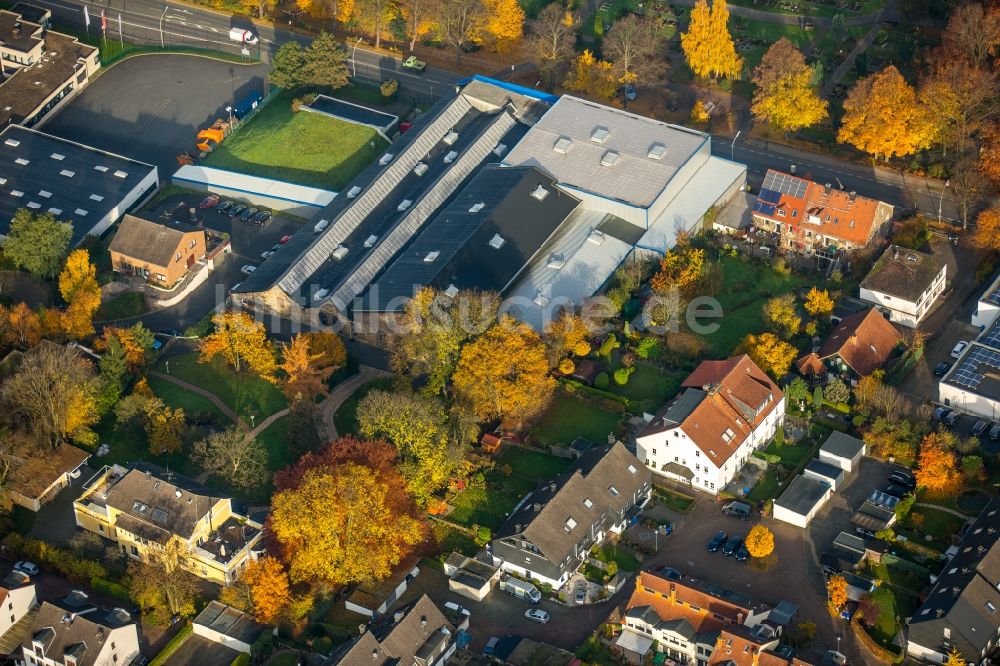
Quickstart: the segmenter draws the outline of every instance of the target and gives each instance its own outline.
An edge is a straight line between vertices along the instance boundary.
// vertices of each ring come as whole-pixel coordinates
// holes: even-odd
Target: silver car
[[[528,619],[541,624],[545,624],[549,622],[550,616],[546,611],[539,609],[533,608],[525,611],[524,616]]]

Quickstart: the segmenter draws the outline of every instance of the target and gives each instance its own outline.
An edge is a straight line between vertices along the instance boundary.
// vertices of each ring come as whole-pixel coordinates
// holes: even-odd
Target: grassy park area
[[[579,436],[597,443],[605,442],[609,433],[617,432],[620,419],[619,415],[593,406],[565,394],[557,393],[548,409],[531,432],[532,439],[537,443],[544,445],[568,445]]]
[[[350,123],[321,114],[304,111],[293,113],[291,109],[292,94],[284,93],[277,96],[254,117],[228,137],[204,162],[206,166],[328,189],[338,190],[373,160],[386,144],[372,128]]]

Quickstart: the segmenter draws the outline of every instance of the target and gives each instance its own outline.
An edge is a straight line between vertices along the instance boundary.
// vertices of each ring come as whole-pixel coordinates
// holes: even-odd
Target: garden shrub
[[[623,386],[627,384],[631,373],[630,373],[628,368],[619,368],[614,371],[614,379],[617,384]]]
[[[127,586],[98,577],[94,577],[90,579],[90,584],[94,591],[100,594],[118,599],[127,602],[131,602]]]
[[[600,356],[609,357],[613,350],[620,347],[620,343],[615,335],[612,332],[608,337],[601,345],[598,352]]]
[[[594,384],[595,388],[600,389],[607,389],[610,384],[610,378],[606,372],[602,372],[595,377]]]
[[[635,348],[635,352],[641,359],[657,358],[660,354],[660,341],[654,337],[646,337],[640,341],[638,345]]]
[[[250,655],[246,653],[241,653],[231,662],[230,666],[250,666]]]

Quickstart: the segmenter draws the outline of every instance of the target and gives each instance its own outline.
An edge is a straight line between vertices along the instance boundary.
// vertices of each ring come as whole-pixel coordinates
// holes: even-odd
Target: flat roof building
[[[939,383],[939,401],[946,405],[964,412],[996,421],[1000,419],[1000,319],[996,319],[992,325],[982,331],[976,339],[965,351]]]
[[[916,327],[929,313],[946,286],[947,264],[934,255],[891,244],[881,256],[860,284],[859,297],[863,300],[879,307],[883,312],[887,312],[891,322],[910,327]]]
[[[997,277],[984,291],[977,303],[976,311],[973,313],[971,323],[975,326],[985,328],[992,325],[1000,316],[1000,277]]]
[[[52,212],[56,218],[73,224],[73,245],[78,244],[87,235],[101,235],[127,211],[140,205],[159,185],[157,167],[17,125],[8,125],[0,134],[0,238],[9,233],[9,223],[18,209],[26,209],[34,213]]]
[[[781,495],[773,503],[773,517],[778,520],[805,528],[822,506],[832,496],[832,486],[828,483],[800,474],[793,479]]]

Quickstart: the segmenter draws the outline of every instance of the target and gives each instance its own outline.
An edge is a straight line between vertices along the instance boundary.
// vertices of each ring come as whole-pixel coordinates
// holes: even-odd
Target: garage
[[[836,466],[849,473],[856,469],[865,453],[866,449],[865,443],[859,439],[838,431],[833,431],[820,449],[818,457],[820,461]]]
[[[806,466],[803,471],[803,475],[817,481],[829,484],[835,492],[843,483],[846,472],[841,468],[818,459],[812,459]]]
[[[830,497],[833,491],[830,485],[805,476],[801,475],[795,477],[779,498],[775,500],[773,508],[773,518],[803,528],[807,527],[809,523],[823,505]]]

